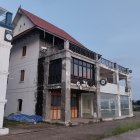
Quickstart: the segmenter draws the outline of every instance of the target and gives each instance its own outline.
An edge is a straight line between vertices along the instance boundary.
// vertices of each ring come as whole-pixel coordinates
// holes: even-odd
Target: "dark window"
[[[61,96],[57,95],[52,95],[51,98],[51,106],[58,106],[56,107],[61,106]]]
[[[72,78],[78,79],[82,79],[80,80],[85,79],[86,81],[86,79],[91,81],[92,80],[93,82],[94,78],[93,80],[94,76],[93,78],[94,65],[84,61],[78,60],[80,59],[72,58],[71,65],[71,74]]]
[[[28,47],[24,46],[22,49],[22,56],[26,56],[26,48]]]
[[[22,101],[23,103],[22,99],[18,99],[18,111],[22,111]]]
[[[73,97],[71,99],[71,107],[77,107],[77,98]]]
[[[49,84],[52,84],[61,83],[61,77],[62,67],[62,63],[61,59],[57,59],[57,60],[50,61],[49,70]]]
[[[21,70],[20,77],[20,81],[24,81],[25,75],[25,70]]]

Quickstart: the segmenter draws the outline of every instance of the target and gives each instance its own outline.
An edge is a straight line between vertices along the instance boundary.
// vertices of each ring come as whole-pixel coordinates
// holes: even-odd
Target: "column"
[[[44,88],[43,103],[43,115],[44,121],[50,122],[51,120],[51,94],[47,87],[48,85],[49,71],[49,59],[47,56],[44,63]]]
[[[66,41],[64,46],[65,48],[64,47],[65,51],[65,56],[66,57],[62,58],[62,81],[61,85],[62,83],[61,92],[61,119],[67,126],[71,121],[71,90],[70,92],[71,88],[71,77],[70,73],[71,69],[71,55],[69,51],[68,50],[69,46],[69,42],[67,41]]]
[[[98,119],[101,119],[101,100],[100,97],[101,99],[100,95],[101,97],[100,93],[101,95],[100,90],[100,81],[99,83],[100,79],[100,64],[99,66],[100,63],[98,59],[98,54],[96,54],[96,59],[95,70],[95,74],[96,88],[96,92],[94,96],[94,109],[96,112]]]
[[[131,86],[131,79],[128,71],[128,76],[126,78],[126,87],[127,91],[126,89],[128,95],[129,105],[129,115],[132,116],[133,116],[133,112],[132,99]]]
[[[117,106],[118,112],[117,110],[116,116],[121,117],[121,108],[120,95],[119,82],[119,72],[118,65],[116,63],[114,64],[115,70],[116,79],[115,77],[116,81],[115,83],[117,84]]]

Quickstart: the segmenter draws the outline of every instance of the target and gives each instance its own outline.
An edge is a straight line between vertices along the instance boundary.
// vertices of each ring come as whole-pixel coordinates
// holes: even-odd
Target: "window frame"
[[[75,79],[91,80],[93,81],[94,79],[94,76],[93,78],[94,74],[94,64],[92,64],[88,62],[82,60],[72,57],[71,64],[71,77]],[[91,76],[88,76],[88,69],[90,69],[89,74]],[[80,72],[81,67],[82,65],[82,73],[81,71]],[[76,69],[77,72],[75,72]],[[85,73],[84,71],[85,69]],[[82,74],[81,76],[81,72]]]
[[[24,82],[25,78],[25,70],[21,70],[20,73],[20,82]]]
[[[25,57],[27,53],[27,46],[23,46],[22,49],[22,57]]]

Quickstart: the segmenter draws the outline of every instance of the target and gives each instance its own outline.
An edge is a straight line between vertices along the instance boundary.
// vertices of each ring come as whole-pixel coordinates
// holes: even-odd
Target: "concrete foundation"
[[[0,135],[5,135],[9,134],[9,128],[0,128]]]

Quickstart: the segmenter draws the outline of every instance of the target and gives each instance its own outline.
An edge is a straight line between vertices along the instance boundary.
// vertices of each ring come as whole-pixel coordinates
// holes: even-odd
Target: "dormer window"
[[[26,56],[26,51],[27,47],[25,45],[22,49],[22,56]]]

